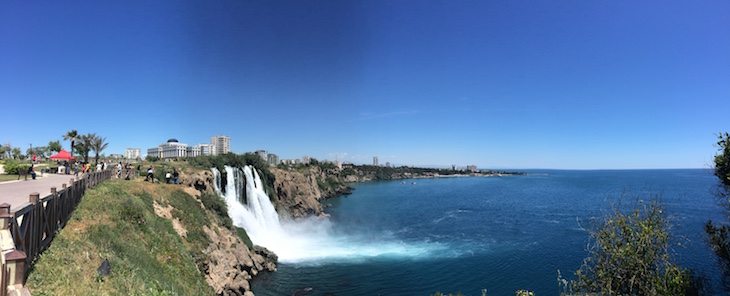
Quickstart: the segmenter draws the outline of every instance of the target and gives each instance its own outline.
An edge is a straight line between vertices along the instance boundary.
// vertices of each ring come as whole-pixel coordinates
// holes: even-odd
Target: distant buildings
[[[169,158],[179,158],[187,156],[187,144],[179,143],[177,139],[171,138],[166,143],[159,145],[160,154],[162,159]]]
[[[305,155],[305,156],[302,157],[302,163],[306,165],[308,165],[310,162],[309,157]]]
[[[216,152],[215,149],[216,146],[212,144],[198,144],[194,146],[192,146],[187,148],[187,157],[196,157],[202,155],[215,155]]]
[[[196,157],[202,155],[214,155],[228,153],[230,152],[230,138],[227,136],[212,136],[210,144],[204,143],[199,144],[189,147],[187,144],[181,143],[176,139],[172,138],[155,148],[151,148],[147,149],[147,157],[157,157],[161,159],[168,159],[188,157]],[[139,149],[135,148],[129,148],[127,151],[128,155],[135,152],[130,152],[130,150],[137,149],[137,155],[139,155]],[[221,148],[218,144],[222,145],[222,150]]]
[[[268,152],[265,150],[258,150],[254,152],[256,153],[255,154],[261,158],[265,161],[269,160],[268,159]]]
[[[275,154],[271,153],[267,155],[267,162],[269,166],[277,166],[279,162],[279,157]]]
[[[477,166],[472,164],[473,165],[468,165],[467,168],[467,170],[473,173],[475,173],[477,170]]]
[[[210,144],[214,146],[214,152],[210,155],[217,155],[221,154],[230,153],[231,152],[230,147],[230,137],[223,135],[218,135],[211,137],[211,139]]]
[[[373,166],[378,166],[378,158],[379,157],[375,156],[373,158]]]
[[[386,162],[385,166],[388,167],[392,166],[391,165],[390,162]]]
[[[125,151],[125,155],[124,157],[129,160],[137,159],[141,158],[141,152],[140,148],[127,148]]]

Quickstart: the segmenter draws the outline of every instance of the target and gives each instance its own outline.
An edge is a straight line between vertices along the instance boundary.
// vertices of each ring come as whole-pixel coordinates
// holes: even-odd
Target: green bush
[[[232,221],[228,214],[228,211],[226,201],[220,197],[214,194],[203,193],[200,197],[201,201],[205,207],[207,209],[211,210],[216,213],[219,222],[227,228],[231,230],[233,226]]]
[[[6,174],[18,174],[18,170],[22,169],[23,170],[27,170],[31,167],[29,166],[31,165],[19,164],[11,162],[10,163],[6,163],[4,166],[4,170]]]
[[[570,289],[579,292],[598,293],[612,295],[689,295],[696,294],[696,289],[691,271],[680,267],[672,262],[671,254],[670,225],[664,209],[656,199],[646,204],[639,200],[630,212],[624,213],[617,209],[603,218],[594,230],[589,231],[593,244],[589,252],[590,256],[584,260],[584,265],[576,272],[577,280],[571,282]]]

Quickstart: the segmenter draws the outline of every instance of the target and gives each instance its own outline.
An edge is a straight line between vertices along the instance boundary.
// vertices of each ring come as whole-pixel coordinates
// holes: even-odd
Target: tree
[[[10,158],[10,153],[12,149],[11,149],[12,147],[10,143],[9,142],[4,146],[0,145],[0,158]]]
[[[99,136],[95,136],[92,140],[92,142],[91,149],[94,150],[95,154],[95,164],[98,164],[99,154],[102,151],[109,145],[105,142],[106,138],[106,137],[103,138]]]
[[[77,141],[79,141],[79,145],[77,146],[76,147],[78,154],[83,156],[85,164],[89,162],[88,161],[89,154],[91,150],[94,138],[97,138],[96,133],[90,133],[86,135],[81,135],[77,137]]]
[[[726,225],[715,225],[710,219],[705,226],[705,230],[708,235],[708,243],[717,257],[720,266],[723,272],[723,285],[726,290],[730,290],[730,226]],[[717,177],[719,182],[716,195],[721,203],[730,211],[730,200],[727,198],[730,197],[730,136],[727,132],[718,134],[718,142],[716,143],[719,153],[714,156],[714,173]]]
[[[60,142],[61,141],[55,140],[57,141],[50,141],[48,145],[48,149],[53,152],[59,152],[62,150],[62,146]],[[73,150],[70,152],[73,153]]]
[[[71,142],[71,152],[73,155],[74,151],[75,141],[79,139],[79,135],[77,131],[75,130],[70,130],[72,131],[68,131],[65,135],[63,135],[64,140],[70,140]]]
[[[612,295],[681,295],[696,294],[696,286],[691,272],[672,263],[670,253],[671,242],[668,219],[662,206],[656,199],[645,205],[640,199],[629,213],[623,213],[616,208],[599,222],[595,230],[589,231],[593,244],[589,251],[590,256],[584,260],[584,265],[575,273],[579,280],[571,282],[571,289],[579,292],[598,293]]]
[[[16,147],[14,148],[12,148],[12,155],[14,159],[18,159],[22,157],[21,150],[20,148]]]

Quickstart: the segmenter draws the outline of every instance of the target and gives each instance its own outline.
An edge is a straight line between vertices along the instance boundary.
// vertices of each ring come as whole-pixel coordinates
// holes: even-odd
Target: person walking
[[[78,177],[79,169],[79,164],[77,160],[74,164],[74,173],[75,171],[74,175],[77,177]]]
[[[179,174],[177,170],[175,169],[174,168],[173,175],[173,184],[178,184],[178,180]]]

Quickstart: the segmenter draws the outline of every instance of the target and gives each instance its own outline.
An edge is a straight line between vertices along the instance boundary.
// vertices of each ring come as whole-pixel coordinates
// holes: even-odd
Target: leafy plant
[[[696,289],[691,272],[674,264],[670,255],[670,244],[669,221],[663,208],[656,198],[647,204],[639,200],[628,213],[623,213],[617,208],[603,218],[594,230],[589,231],[593,244],[589,252],[590,256],[584,260],[583,266],[576,272],[577,280],[571,282],[571,289],[576,291],[614,295],[686,295],[696,293]]]
[[[718,187],[716,193],[719,202],[730,211],[730,173],[730,135],[726,132],[718,134],[718,141],[716,144],[718,151],[714,158],[714,173],[718,180]],[[730,226],[726,225],[715,225],[712,221],[708,221],[705,226],[705,230],[708,235],[708,243],[714,252],[723,271],[723,282],[725,290],[730,290]]]
[[[204,205],[206,209],[212,210],[217,215],[219,222],[227,228],[231,230],[233,226],[232,221],[228,214],[228,208],[225,200],[218,196],[214,194],[203,193],[200,197],[201,201]]]
[[[4,170],[6,174],[18,174],[18,170],[28,170],[30,167],[30,165],[20,164],[13,162],[7,161],[5,165],[4,166]]]

